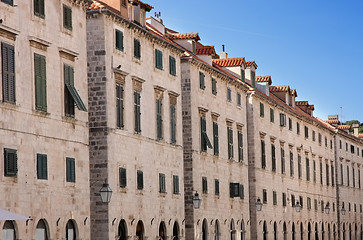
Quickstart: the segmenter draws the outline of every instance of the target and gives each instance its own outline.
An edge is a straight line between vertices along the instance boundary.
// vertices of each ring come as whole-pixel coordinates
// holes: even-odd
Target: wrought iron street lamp
[[[295,208],[296,212],[300,213],[298,212],[300,212],[302,207],[301,204],[297,201],[295,205]]]
[[[329,203],[327,203],[324,209],[326,214],[329,214],[330,212],[330,208]]]
[[[256,209],[257,211],[261,211],[262,209],[262,205],[263,205],[260,199],[261,198],[257,198],[257,200],[255,204],[256,205]]]
[[[112,195],[112,190],[106,180],[102,187],[99,191],[101,198],[102,202],[105,203],[109,203]]]
[[[199,209],[201,204],[202,199],[198,193],[196,192],[193,197],[193,205],[195,209]]]

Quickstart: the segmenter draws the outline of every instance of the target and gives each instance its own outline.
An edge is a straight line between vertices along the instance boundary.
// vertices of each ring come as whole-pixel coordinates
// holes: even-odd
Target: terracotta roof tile
[[[229,67],[245,65],[245,58],[243,57],[239,58],[234,58],[218,59],[214,59],[212,60],[214,64],[215,64],[222,67]]]
[[[201,39],[200,38],[198,32],[194,32],[190,33],[171,33],[167,34],[167,38],[168,37],[173,40],[188,39],[193,39],[197,41]]]
[[[297,101],[295,102],[296,106],[308,106],[308,104],[309,106],[308,101]]]
[[[336,129],[325,121],[317,117],[314,118],[316,119],[322,124],[326,127],[332,130]]]
[[[345,130],[350,130],[351,126],[349,125],[340,125],[339,124],[338,129]]]
[[[283,86],[270,86],[269,91],[272,92],[290,92],[290,87],[287,85]]]
[[[246,65],[249,66],[254,66],[257,70],[258,65],[254,62],[256,61],[246,61]]]
[[[107,5],[98,1],[93,0],[92,3],[89,8],[90,10],[101,9],[106,8]]]
[[[272,81],[271,76],[256,76],[256,82],[268,82],[270,86],[272,83]]]
[[[339,120],[326,120],[327,123],[332,124],[339,124]]]
[[[359,138],[363,138],[363,134],[359,134],[358,137]]]
[[[215,49],[213,45],[211,46],[205,46],[198,42],[196,44],[196,54],[199,55],[216,55]]]

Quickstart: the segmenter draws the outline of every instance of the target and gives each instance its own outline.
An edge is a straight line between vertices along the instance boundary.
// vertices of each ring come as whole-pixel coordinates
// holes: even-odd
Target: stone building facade
[[[0,4],[1,83],[0,88],[0,144],[2,164],[0,164],[0,208],[29,217],[28,221],[0,221],[0,239],[90,239],[89,174],[87,94],[87,64],[85,43],[86,39],[86,14],[87,2],[78,0],[34,1],[28,0],[24,1],[2,0]]]

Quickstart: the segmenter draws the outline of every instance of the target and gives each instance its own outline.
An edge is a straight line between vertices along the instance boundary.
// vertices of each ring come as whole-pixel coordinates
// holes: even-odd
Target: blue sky
[[[340,114],[343,121],[356,119],[363,122],[363,74],[359,72],[363,67],[363,0],[355,0],[340,1],[334,0],[307,0],[303,1],[293,0],[257,0],[249,1],[241,0],[219,1],[212,0],[206,1],[144,0],[155,8],[149,13],[160,12],[165,25],[179,32],[199,32],[202,44],[215,46],[217,53],[221,52],[224,43],[228,57],[246,57],[246,60],[254,60],[258,64],[257,75],[272,75],[273,85],[289,85],[297,90],[298,96],[297,100],[306,100],[315,105],[314,115],[324,119],[331,114]]]

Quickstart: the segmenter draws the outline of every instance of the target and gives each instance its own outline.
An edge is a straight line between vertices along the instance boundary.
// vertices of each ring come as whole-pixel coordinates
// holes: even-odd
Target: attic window
[[[122,0],[122,6],[126,7],[126,0]]]

